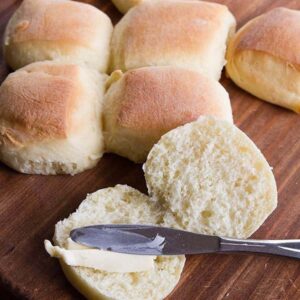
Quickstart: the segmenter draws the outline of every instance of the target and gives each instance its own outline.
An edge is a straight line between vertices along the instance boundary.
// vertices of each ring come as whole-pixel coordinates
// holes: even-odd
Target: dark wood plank
[[[20,299],[83,299],[71,286],[64,277],[56,261],[48,257],[43,248],[43,240],[52,236],[55,223],[74,211],[86,194],[105,187],[125,183],[146,192],[144,179],[141,167],[114,155],[105,155],[96,168],[73,177],[69,176],[32,176],[19,174],[0,164],[0,299],[13,299],[12,295]],[[230,93],[236,124],[250,136],[261,149],[274,169],[279,191],[279,207],[262,227],[255,233],[254,238],[300,238],[300,122],[300,116],[286,110],[261,101],[236,87],[230,80],[223,78],[222,83]],[[300,299],[300,262],[286,258],[263,255],[227,254],[229,255],[205,255],[194,257],[189,257],[181,280],[176,289],[168,299]],[[281,6],[300,9],[300,0],[218,0],[214,1],[228,5],[237,18],[240,26],[252,18],[274,7]],[[20,2],[19,0],[0,0],[0,36],[2,36],[7,21]],[[85,0],[84,2],[92,4],[109,14],[115,24],[121,16],[109,1]],[[4,79],[8,71],[1,57],[0,64],[0,82]],[[4,287],[11,292],[11,296],[2,296]]]

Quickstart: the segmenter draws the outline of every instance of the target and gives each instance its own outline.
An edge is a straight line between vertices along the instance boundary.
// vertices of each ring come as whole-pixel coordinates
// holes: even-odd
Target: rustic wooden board
[[[57,261],[48,257],[43,248],[43,240],[52,236],[55,223],[74,211],[86,194],[118,183],[131,185],[145,192],[145,184],[141,167],[114,155],[105,155],[96,168],[74,177],[68,176],[48,177],[21,175],[0,164],[0,299],[83,299],[71,286],[64,277]],[[286,110],[260,101],[239,89],[229,80],[224,78],[222,82],[229,92],[231,97],[236,124],[250,136],[261,149],[274,169],[279,191],[279,207],[254,236],[256,238],[300,238],[300,116]],[[292,259],[262,255],[228,254],[226,255],[205,255],[188,258],[181,281],[168,299],[300,299],[300,262]],[[250,19],[274,7],[283,6],[300,9],[300,0],[218,0],[217,2],[227,4],[237,18],[240,26]],[[2,36],[7,20],[19,4],[20,0],[0,0],[0,35]],[[93,4],[109,14],[115,23],[121,16],[109,1],[91,0],[86,2]],[[0,69],[0,80],[4,79],[8,72],[1,58]]]

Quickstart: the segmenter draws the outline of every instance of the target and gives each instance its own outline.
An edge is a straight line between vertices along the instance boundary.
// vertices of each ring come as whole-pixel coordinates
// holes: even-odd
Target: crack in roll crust
[[[300,114],[300,17],[300,12],[298,11],[285,8],[276,8],[250,21],[240,29],[231,41],[229,45],[226,57],[227,61],[226,70],[231,79],[239,86],[257,97],[267,101],[290,109]]]
[[[254,50],[264,52],[290,62],[291,63],[297,65],[299,68],[300,62],[300,12],[298,11],[285,8],[276,8],[265,14],[256,18],[248,23],[245,28],[239,35],[239,38],[235,41],[237,51]]]

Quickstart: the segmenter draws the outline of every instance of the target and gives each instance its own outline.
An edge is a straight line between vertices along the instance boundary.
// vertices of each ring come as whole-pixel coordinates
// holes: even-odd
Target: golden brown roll
[[[90,5],[73,1],[61,0],[24,0],[20,7],[18,8],[10,20],[7,26],[4,38],[4,56],[6,61],[14,70],[33,62],[47,60],[51,60],[60,61],[64,63],[74,63],[83,64],[97,69],[103,72],[107,70],[109,55],[109,45],[113,28],[112,24],[108,16],[96,8]]]
[[[245,26],[241,28],[232,40],[228,49],[226,70],[231,79],[239,86],[257,97],[272,103],[291,109],[298,113],[300,112],[300,11],[283,8],[276,8],[248,22]]]
[[[65,65],[52,62],[37,62],[10,74],[0,87],[0,160],[9,166],[23,173],[38,174],[75,174],[95,166],[103,153],[103,145],[101,115],[102,103],[104,91],[104,78],[97,71],[75,65]]]
[[[110,79],[112,83],[105,96],[104,105],[104,131],[106,150],[128,158],[136,162],[141,162],[145,160],[149,151],[163,134],[176,127],[195,120],[202,115],[211,115],[232,122],[232,114],[230,102],[228,95],[224,88],[215,80],[205,77],[197,72],[175,67],[147,67],[129,71],[124,74],[120,71],[114,72]]]
[[[218,4],[199,1],[166,0],[162,1],[146,1],[131,9],[121,20],[115,27],[112,40],[111,70],[121,69],[122,71],[147,66],[159,66],[170,65],[182,67],[202,72],[206,76],[219,80],[225,61],[226,44],[229,36],[234,32],[235,26],[235,19],[226,6]]]

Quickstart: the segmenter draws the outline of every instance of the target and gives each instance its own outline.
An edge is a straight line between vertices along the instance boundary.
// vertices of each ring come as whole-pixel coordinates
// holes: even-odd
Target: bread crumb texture
[[[170,210],[164,217],[165,224],[172,227],[178,227],[195,232],[238,238],[246,238],[256,231],[277,205],[277,195],[275,179],[270,167],[262,154],[251,140],[241,131],[229,122],[217,120],[211,117],[201,117],[197,121],[175,129],[164,135],[158,143],[152,149],[144,166],[145,176],[150,196],[156,201],[160,203]]]
[[[114,299],[131,300],[150,299],[148,300],[162,299],[168,295],[176,285],[179,280],[185,261],[184,256],[174,256],[170,257],[158,257],[155,262],[155,269],[147,272],[133,273],[110,273],[83,267],[72,267],[62,264],[63,269],[67,277],[78,290],[89,299]],[[103,189],[87,196],[77,210],[66,219],[56,224],[54,240],[56,244],[62,247],[66,247],[66,243],[72,229],[84,226],[99,224],[160,224],[163,220],[163,211],[158,203],[153,202],[147,196],[132,188],[122,185],[117,185],[116,187]]]

